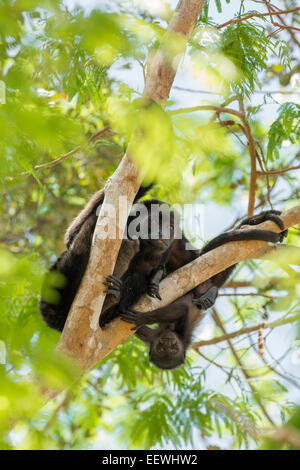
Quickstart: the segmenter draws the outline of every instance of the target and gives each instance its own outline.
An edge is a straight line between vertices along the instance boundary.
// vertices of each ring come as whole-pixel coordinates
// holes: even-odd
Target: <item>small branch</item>
[[[179,86],[174,86],[173,89],[177,89],[177,90],[186,92],[203,94],[216,95],[223,96],[222,93],[213,92],[204,90],[199,90],[181,87]],[[254,90],[254,92],[252,93],[259,94],[286,94],[290,95],[291,94],[300,94],[300,92],[296,91],[274,90]]]
[[[240,118],[242,121],[245,130],[245,134],[248,141],[248,146],[251,162],[250,186],[249,190],[248,211],[248,216],[253,215],[255,206],[256,182],[257,178],[256,167],[256,157],[257,157],[255,141],[252,135],[250,126],[246,117],[246,115],[243,101],[239,98]]]
[[[288,27],[288,26],[280,14],[280,9],[277,7],[271,4],[268,0],[264,0],[263,2],[267,7],[268,11],[272,15],[270,16],[271,22],[277,28],[266,37],[271,37],[272,35],[277,33],[281,31],[282,29],[286,29],[297,46],[300,46],[300,44],[297,39],[294,32],[291,27]],[[278,11],[278,17],[280,20],[282,24],[281,25],[275,22],[273,18],[274,12]]]
[[[193,348],[198,348],[211,345],[217,344],[224,341],[231,339],[257,331],[260,329],[273,329],[279,326],[287,324],[292,323],[299,320],[299,315],[291,316],[271,322],[263,322],[259,324],[249,327],[241,329],[231,333],[225,334],[221,336],[213,338],[209,340],[204,340],[193,344]]]
[[[240,293],[234,292],[236,293],[223,293],[219,294],[219,297],[226,296],[230,297],[231,296],[245,296],[262,297],[270,299],[279,299],[282,297],[278,296],[273,296],[257,292],[247,293]]]
[[[201,111],[215,111],[219,113],[225,113],[234,115],[240,118],[241,118],[241,113],[233,109],[228,108],[220,106],[208,105],[201,105],[203,106],[198,106],[174,110],[169,112],[170,115],[175,115],[194,112]]]
[[[247,20],[251,18],[257,17],[259,17],[257,18],[270,16],[271,17],[274,15],[278,16],[282,14],[286,14],[296,12],[300,10],[300,6],[296,8],[287,10],[280,10],[279,12],[265,13],[252,13],[242,18],[228,20],[228,21],[218,26],[217,25],[217,29],[221,29],[231,24],[239,23]]]
[[[282,169],[275,170],[263,171],[257,171],[257,174],[260,175],[280,175],[290,171],[296,170],[300,169],[300,165],[296,166]]]
[[[34,168],[35,171],[38,171],[44,169],[53,167],[59,164],[71,156],[83,150],[83,146],[79,146],[54,160],[40,165],[36,165]],[[91,143],[98,139],[101,136],[110,131],[110,126],[106,126],[106,127],[99,131],[93,135],[88,139],[88,143]],[[27,176],[32,175],[32,172],[23,172],[16,176]]]

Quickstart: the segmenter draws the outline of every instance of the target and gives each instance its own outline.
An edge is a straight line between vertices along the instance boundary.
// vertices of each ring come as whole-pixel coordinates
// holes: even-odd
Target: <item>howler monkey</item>
[[[99,319],[99,324],[101,328],[118,316],[122,313],[126,312],[128,308],[136,303],[143,294],[147,292],[150,295],[160,297],[156,285],[156,273],[164,269],[170,254],[175,237],[178,236],[179,223],[176,219],[177,215],[171,210],[169,206],[161,201],[153,200],[143,202],[137,205],[137,210],[144,210],[141,219],[135,217],[131,214],[128,220],[128,235],[130,236],[131,223],[138,222],[139,232],[139,249],[130,262],[127,270],[120,280],[115,274],[107,277],[105,284],[112,290],[116,292],[119,291],[119,303],[102,312]],[[153,205],[155,209],[159,209],[156,214],[148,211]]]
[[[161,206],[169,215],[169,222],[170,234],[169,239],[163,238],[162,232],[165,227],[162,226],[162,218],[156,218],[159,226],[157,231],[159,235],[158,240],[151,239],[153,235],[152,229],[153,225],[153,218],[150,212],[147,218],[148,228],[148,238],[145,242],[140,239],[140,249],[130,262],[128,269],[120,280],[114,275],[107,277],[106,285],[115,291],[119,291],[120,299],[119,304],[113,306],[109,309],[101,313],[99,323],[102,328],[113,319],[120,315],[126,314],[127,310],[135,304],[142,294],[147,293],[152,296],[160,299],[159,290],[159,282],[163,277],[193,260],[210,250],[231,241],[246,240],[262,240],[274,243],[282,240],[284,234],[277,234],[271,231],[252,229],[240,231],[236,230],[222,234],[210,241],[201,251],[194,249],[187,249],[188,241],[180,230],[178,219],[175,214],[167,204],[156,200],[142,202],[148,209],[152,206]],[[229,277],[235,267],[231,267],[214,276],[201,285],[202,294],[198,301],[198,308],[206,309],[213,305],[218,295],[218,290]],[[253,216],[243,221],[238,228],[246,224],[255,225],[267,220],[273,220],[283,232],[283,223],[278,216],[281,212],[275,211],[266,211],[257,216]],[[174,238],[175,234],[180,234],[180,238]]]
[[[236,266],[232,266],[202,283],[190,292],[169,305],[149,312],[141,313],[129,308],[125,312],[121,312],[121,318],[127,322],[135,324],[134,330],[137,336],[149,345],[149,359],[158,367],[164,369],[173,369],[184,363],[187,348],[190,346],[193,332],[203,316],[203,311],[213,305],[217,297],[219,288],[225,283]],[[238,229],[243,225],[255,225],[271,219],[282,231],[278,234],[264,230],[251,229],[246,231],[233,231],[222,234],[209,242],[200,252],[200,256],[217,247],[229,241],[251,239],[268,241],[274,243],[281,242],[287,233],[279,216],[280,211],[265,211],[258,215],[247,218],[239,224]],[[159,327],[152,329],[146,325],[157,323]],[[119,289],[123,284],[119,282]]]
[[[104,190],[102,189],[95,193],[83,209],[67,229],[64,239],[67,248],[51,267],[49,271],[45,276],[42,288],[40,306],[40,311],[43,318],[49,327],[62,331],[70,308],[78,289],[86,269],[88,262],[93,235],[97,220],[98,215],[96,210],[102,205],[104,198]],[[139,249],[139,244],[138,240],[123,239],[118,258],[114,272],[115,276],[122,276],[128,267],[129,261]],[[135,201],[141,198],[150,188],[151,186],[142,186],[135,197]],[[112,304],[112,298],[108,296],[103,307],[107,308]]]

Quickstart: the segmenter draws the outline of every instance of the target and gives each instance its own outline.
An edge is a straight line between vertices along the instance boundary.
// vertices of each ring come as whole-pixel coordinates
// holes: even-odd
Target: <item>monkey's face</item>
[[[168,206],[152,217],[147,219],[146,224],[146,229],[147,235],[146,239],[142,239],[142,243],[150,245],[155,249],[163,252],[168,249],[173,242],[175,237],[176,227],[175,214],[171,212]]]
[[[128,238],[133,239],[138,239],[142,241],[143,245],[149,245],[158,250],[163,252],[171,245],[175,238],[181,238],[181,233],[179,216],[165,203],[156,203],[147,208],[142,204],[136,206],[135,210],[131,214],[128,220]],[[139,212],[139,216],[135,217],[135,212]]]
[[[154,339],[150,346],[149,359],[152,362],[158,367],[162,369],[173,369],[183,364],[185,360],[185,351],[182,342],[178,336],[175,332],[168,329],[162,331],[160,335]]]

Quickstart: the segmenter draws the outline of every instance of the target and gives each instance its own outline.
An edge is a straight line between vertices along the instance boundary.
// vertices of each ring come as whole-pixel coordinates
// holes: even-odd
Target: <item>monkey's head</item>
[[[156,250],[164,252],[173,242],[175,238],[181,238],[180,220],[178,215],[169,205],[158,200],[149,200],[139,204],[135,205],[128,219],[128,224],[127,235],[129,239],[139,239],[141,243],[141,246],[150,246]],[[138,212],[139,216],[135,216]]]
[[[153,340],[150,345],[149,360],[153,363],[158,367],[162,369],[173,369],[181,365],[185,362],[185,351],[183,343],[178,334],[170,329],[165,329],[157,336]]]

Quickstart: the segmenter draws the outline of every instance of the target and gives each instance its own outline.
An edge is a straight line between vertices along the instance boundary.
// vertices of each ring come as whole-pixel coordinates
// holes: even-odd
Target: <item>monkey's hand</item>
[[[151,297],[156,298],[160,300],[162,300],[159,292],[159,284],[155,282],[151,281],[153,282],[150,282],[148,287],[147,290],[147,294]]]
[[[147,314],[145,313],[139,312],[133,309],[128,309],[126,312],[121,314],[121,319],[126,322],[131,323],[136,325],[130,329],[134,331],[141,327],[146,325],[148,322]]]
[[[109,288],[106,290],[106,294],[108,294],[116,295],[120,294],[123,284],[121,280],[117,277],[113,275],[109,275],[108,277],[107,275],[105,282],[104,280],[104,285],[105,285]]]

